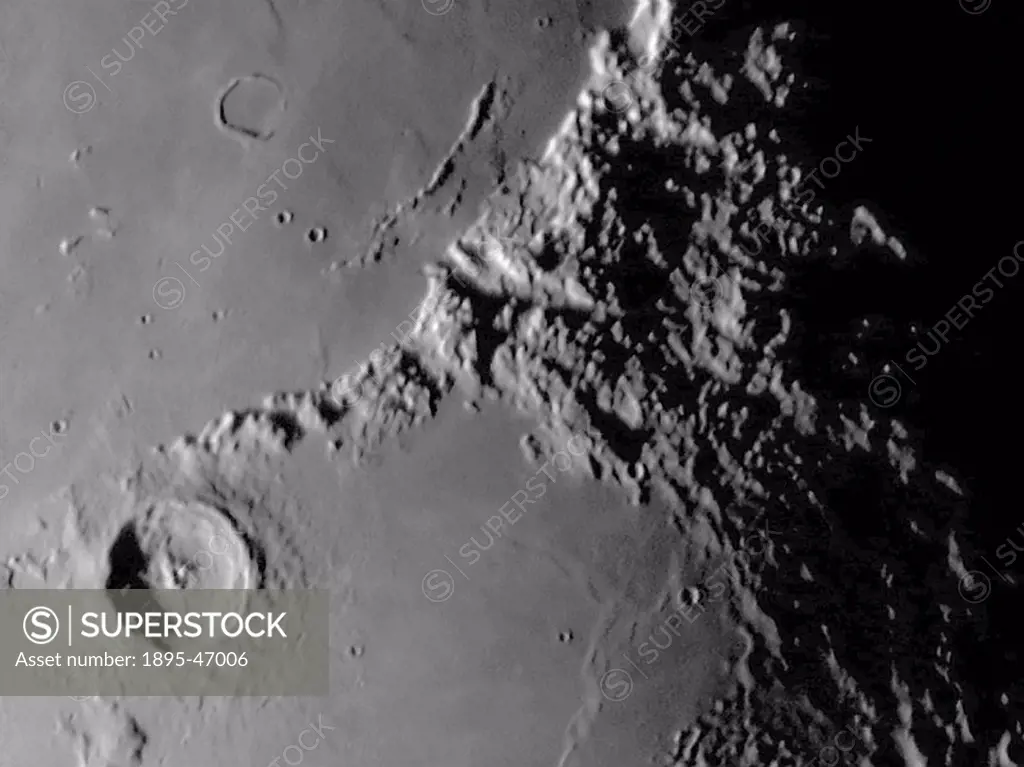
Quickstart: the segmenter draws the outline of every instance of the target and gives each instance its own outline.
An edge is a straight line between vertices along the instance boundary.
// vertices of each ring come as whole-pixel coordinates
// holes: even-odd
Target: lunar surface
[[[893,149],[870,107],[827,115],[835,66],[841,25],[808,14],[760,12],[737,0],[504,3],[481,0],[252,0],[74,3],[14,1],[0,10],[0,170],[4,193],[0,330],[0,551],[7,590],[106,590],[115,609],[133,609],[130,590],[237,590],[241,613],[254,590],[321,590],[330,596],[329,695],[14,696],[0,688],[0,767],[324,766],[703,767],[930,765],[1013,767],[1024,759],[1023,692],[1017,650],[1009,650],[1024,530],[1002,516],[984,536],[975,510],[993,502],[966,449],[949,461],[922,399],[941,364],[966,367],[970,332],[1015,302],[1024,242],[996,244],[932,304],[894,314],[885,296],[927,263],[933,243],[887,189]],[[947,14],[959,27],[995,18],[987,3],[961,3]]]

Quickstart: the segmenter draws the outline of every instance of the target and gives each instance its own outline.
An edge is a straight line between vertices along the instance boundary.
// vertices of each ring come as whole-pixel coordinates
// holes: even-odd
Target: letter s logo
[[[55,612],[48,607],[38,606],[29,610],[26,614],[23,621],[23,630],[27,639],[37,645],[48,644],[56,638],[59,631],[59,620]]]

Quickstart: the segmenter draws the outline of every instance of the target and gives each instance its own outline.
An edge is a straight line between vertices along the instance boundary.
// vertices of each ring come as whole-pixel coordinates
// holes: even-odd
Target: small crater
[[[694,608],[702,602],[702,590],[698,587],[686,587],[679,592],[678,599],[679,606],[683,608]]]
[[[116,233],[116,228],[113,223],[110,208],[95,206],[89,210],[89,217],[98,227],[96,235],[104,239],[111,239]]]
[[[59,244],[59,251],[62,256],[67,257],[71,255],[71,254],[83,240],[83,236],[76,236],[62,238]]]
[[[239,137],[260,141],[267,141],[275,135],[287,106],[282,86],[267,75],[257,73],[235,79],[222,91],[217,100],[216,117],[219,129]]]
[[[276,214],[275,219],[275,223],[279,226],[283,226],[289,224],[293,220],[293,216],[292,212],[288,211],[281,211]]]
[[[325,229],[321,227],[312,227],[307,233],[307,241],[311,244],[318,244],[324,241],[327,237],[327,233]]]
[[[83,156],[92,154],[92,146],[78,147],[70,154],[69,161],[77,167],[79,165],[80,161]]]

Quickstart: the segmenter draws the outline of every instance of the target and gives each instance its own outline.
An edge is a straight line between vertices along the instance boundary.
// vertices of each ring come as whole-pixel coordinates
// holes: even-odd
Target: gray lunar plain
[[[791,270],[815,253],[848,260],[865,248],[896,265],[915,258],[913,244],[875,208],[793,203],[805,167],[787,130],[790,101],[810,86],[790,63],[807,43],[801,25],[782,22],[748,28],[719,59],[707,60],[679,34],[682,10],[665,0],[599,4],[484,0],[107,0],[92,2],[8,0],[0,9],[0,177],[4,202],[0,294],[0,551],[8,589],[196,588],[329,589],[331,596],[330,695],[323,697],[0,697],[0,767],[524,767],[1012,765],[1022,728],[977,720],[971,681],[954,661],[953,624],[980,606],[963,543],[953,532],[968,503],[961,479],[920,459],[913,431],[874,404],[856,354],[844,360],[864,394],[858,402],[816,389],[814,363],[794,350],[815,334],[788,307]],[[840,513],[869,487],[887,501],[870,536],[851,529]],[[1008,691],[984,690],[1000,706],[1009,706]]]

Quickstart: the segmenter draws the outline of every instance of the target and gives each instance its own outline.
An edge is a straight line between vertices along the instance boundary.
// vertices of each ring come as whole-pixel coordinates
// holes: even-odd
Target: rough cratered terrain
[[[899,264],[916,257],[911,243],[884,230],[884,211],[792,200],[816,162],[787,131],[787,111],[807,86],[793,66],[805,43],[796,24],[763,25],[740,48],[714,57],[666,43],[678,20],[667,5],[641,5],[628,29],[600,34],[589,51],[591,75],[570,114],[536,158],[501,169],[501,187],[430,266],[414,317],[349,375],[269,395],[258,405],[215,415],[199,433],[112,457],[96,476],[82,476],[21,512],[40,521],[37,539],[18,542],[7,562],[10,586],[95,587],[246,579],[268,588],[330,587],[335,597],[331,699],[70,700],[59,720],[69,751],[85,767],[158,764],[271,764],[318,715],[334,727],[305,757],[311,764],[610,765],[1010,764],[1012,689],[990,691],[1006,722],[979,718],[979,695],[954,643],[960,627],[986,608],[964,597],[966,493],[949,473],[920,459],[920,446],[906,424],[873,406],[867,384],[877,372],[855,336],[823,338],[809,317],[808,277],[867,257]],[[395,233],[422,226],[422,206],[450,182],[459,159],[482,150],[472,141],[502,113],[501,90],[491,84],[473,99],[464,130],[425,184],[383,213],[356,263],[368,269],[384,261]],[[213,569],[196,574],[197,554],[216,530],[235,544]],[[834,396],[817,365],[842,367],[854,396]]]

